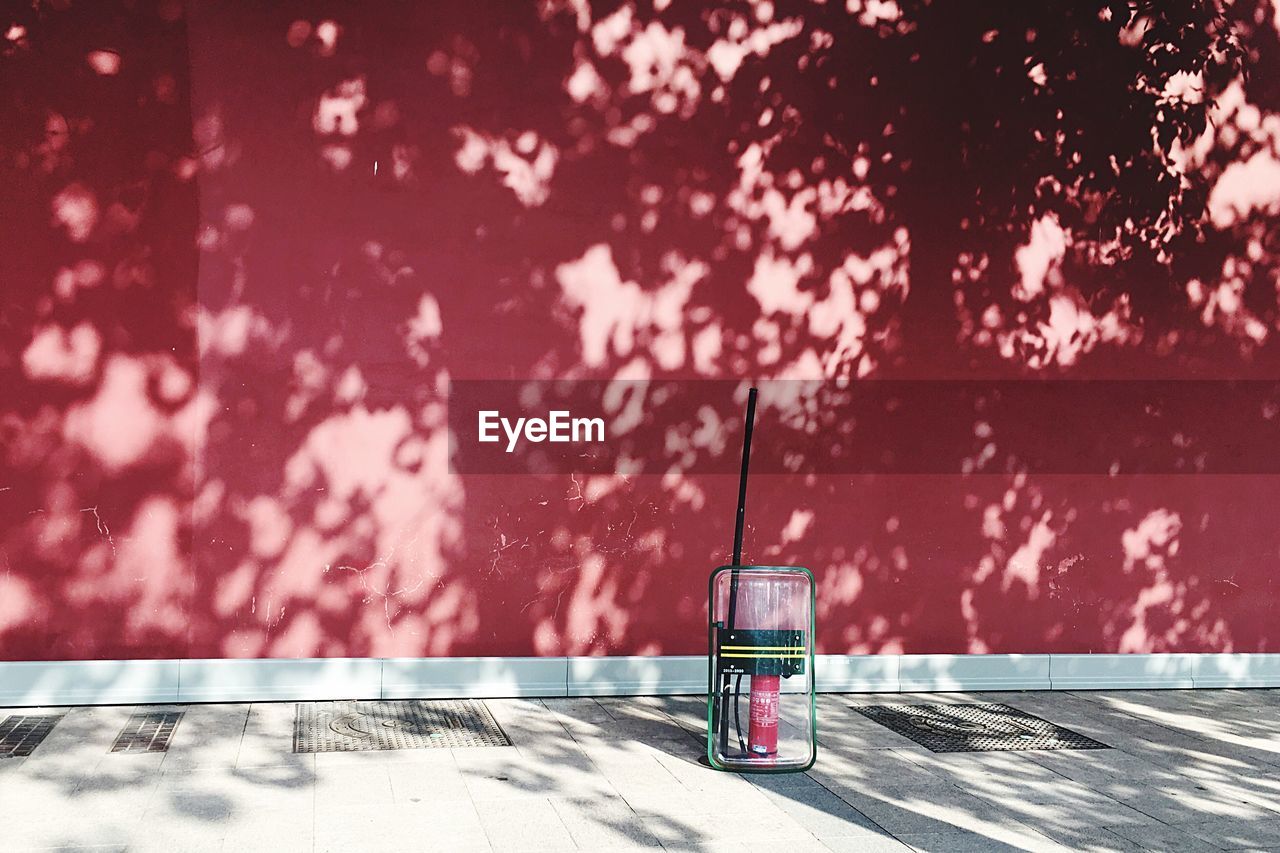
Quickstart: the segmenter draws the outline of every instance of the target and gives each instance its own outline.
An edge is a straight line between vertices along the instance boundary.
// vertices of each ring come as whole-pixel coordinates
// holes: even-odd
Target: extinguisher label
[[[761,755],[771,755],[777,752],[780,703],[779,678],[775,676],[753,676],[750,698],[749,727],[750,752]]]
[[[750,723],[766,727],[777,727],[779,712],[779,694],[771,691],[760,691],[752,694],[751,698],[750,717]]]

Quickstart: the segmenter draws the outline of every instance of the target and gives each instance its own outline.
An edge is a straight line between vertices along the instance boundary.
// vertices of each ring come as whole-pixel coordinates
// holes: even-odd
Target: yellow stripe
[[[742,654],[730,653],[721,655],[721,657],[728,658],[806,658],[808,654],[779,654],[775,655],[765,654],[754,654],[744,653]]]
[[[720,648],[728,650],[769,650],[792,651],[798,651],[803,652],[807,648],[803,646],[750,646],[724,645]]]

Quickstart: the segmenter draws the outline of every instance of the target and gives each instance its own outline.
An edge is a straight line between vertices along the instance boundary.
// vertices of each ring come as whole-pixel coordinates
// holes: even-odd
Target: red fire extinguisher
[[[780,692],[780,677],[776,675],[752,675],[751,682],[749,719],[749,752],[757,756],[773,756],[777,754]]]

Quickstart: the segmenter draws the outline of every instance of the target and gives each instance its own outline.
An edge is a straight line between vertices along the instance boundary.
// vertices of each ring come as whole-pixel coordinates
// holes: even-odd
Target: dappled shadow
[[[1271,777],[1275,763],[1275,738],[1258,737],[1249,750],[1222,734],[1256,716],[1274,711],[1275,691],[1142,692],[1111,693],[1004,693],[894,697],[893,702],[993,701],[1008,704],[1097,739],[1114,748],[1105,750],[934,754],[848,710],[848,706],[885,701],[874,697],[828,696],[822,700],[825,757],[811,775],[865,813],[915,845],[915,834],[940,849],[959,844],[961,831],[1026,848],[1027,839],[1015,840],[1030,829],[1074,849],[1113,849],[1126,839],[1173,849],[1195,845],[1195,837],[1212,842],[1244,832],[1264,832],[1275,821],[1280,803]],[[1147,724],[1144,717],[1178,705],[1185,731]]]
[[[0,135],[0,199],[5,222],[0,247],[6,265],[0,347],[0,514],[0,561],[3,565],[0,623],[5,657],[17,659],[159,657],[185,651],[190,584],[190,510],[194,478],[197,353],[195,343],[196,200],[185,25],[178,5],[161,4],[133,13],[83,3],[61,10],[41,4],[0,21],[5,123]]]
[[[944,3],[604,4],[189,4],[39,5],[3,22],[4,128],[0,133],[7,285],[0,346],[0,656],[13,659],[178,657],[685,654],[702,652],[705,572],[728,558],[741,404],[749,380],[795,392],[761,400],[759,442],[800,458],[761,469],[749,500],[746,559],[812,566],[818,581],[821,652],[1265,651],[1276,644],[1274,477],[1257,471],[1279,409],[1265,392],[1225,423],[1194,395],[1152,415],[1137,385],[1074,399],[1072,435],[1105,422],[1095,457],[1117,467],[1041,468],[1063,424],[974,396],[956,418],[895,421],[832,403],[848,386],[883,380],[1276,379],[1275,216],[1280,207],[1276,21],[1263,3],[1170,3],[1135,16],[1123,4],[1046,4],[981,12]],[[614,438],[646,463],[512,476],[467,473],[450,464],[449,385],[477,380],[600,380]],[[895,439],[896,459],[865,452]],[[702,389],[663,397],[663,383]]]
[[[3,777],[5,802],[57,819],[25,822],[7,840],[17,847],[67,846],[151,843],[179,847],[210,835],[220,840],[230,827],[256,813],[288,808],[307,811],[308,833],[315,778],[313,756],[290,753],[293,704],[269,704],[252,706],[183,705],[146,707],[147,711],[180,711],[184,713],[166,753],[109,753],[112,740],[135,707],[124,706],[65,709],[63,718],[35,752]]]
[[[1169,849],[1188,849],[1196,840],[1258,846],[1280,825],[1280,738],[1257,723],[1275,718],[1276,690],[1206,690],[1202,691],[1020,692],[878,696],[829,694],[820,697],[819,761],[808,773],[746,776],[709,770],[696,760],[705,750],[706,703],[703,696],[488,701],[488,707],[510,737],[513,746],[299,755],[291,752],[292,703],[187,707],[186,736],[165,755],[105,755],[110,736],[132,708],[73,709],[33,757],[17,765],[0,762],[0,790],[9,804],[63,820],[18,823],[10,843],[174,843],[263,843],[276,838],[305,843],[349,837],[369,846],[401,846],[406,828],[436,830],[450,843],[510,847],[536,830],[539,842],[591,849],[757,843],[781,848],[819,842],[835,849],[892,845],[894,839],[920,849],[1044,849],[1053,841],[1072,849],[1125,849],[1125,839]],[[884,702],[1000,702],[1106,743],[1110,749],[935,754],[854,711],[852,706]]]

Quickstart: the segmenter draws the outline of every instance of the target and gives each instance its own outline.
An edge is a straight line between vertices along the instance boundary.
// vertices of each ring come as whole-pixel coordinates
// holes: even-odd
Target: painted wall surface
[[[1047,3],[990,11],[944,3],[756,4],[203,2],[87,3],[71,0],[0,23],[0,659],[641,654],[694,654],[704,650],[706,575],[729,558],[745,386],[761,383],[762,405],[745,553],[748,562],[808,565],[819,580],[819,653],[1258,652],[1280,649],[1280,347],[1280,90],[1280,6],[1244,1],[1197,25],[1245,45],[1240,67],[1151,66],[1147,23],[1113,20],[1109,4]],[[526,457],[467,469],[450,456],[450,392],[474,380],[521,380],[539,394],[552,379],[594,382],[612,436],[603,461],[564,459],[534,474]],[[1028,382],[1052,395],[1023,399]]]

